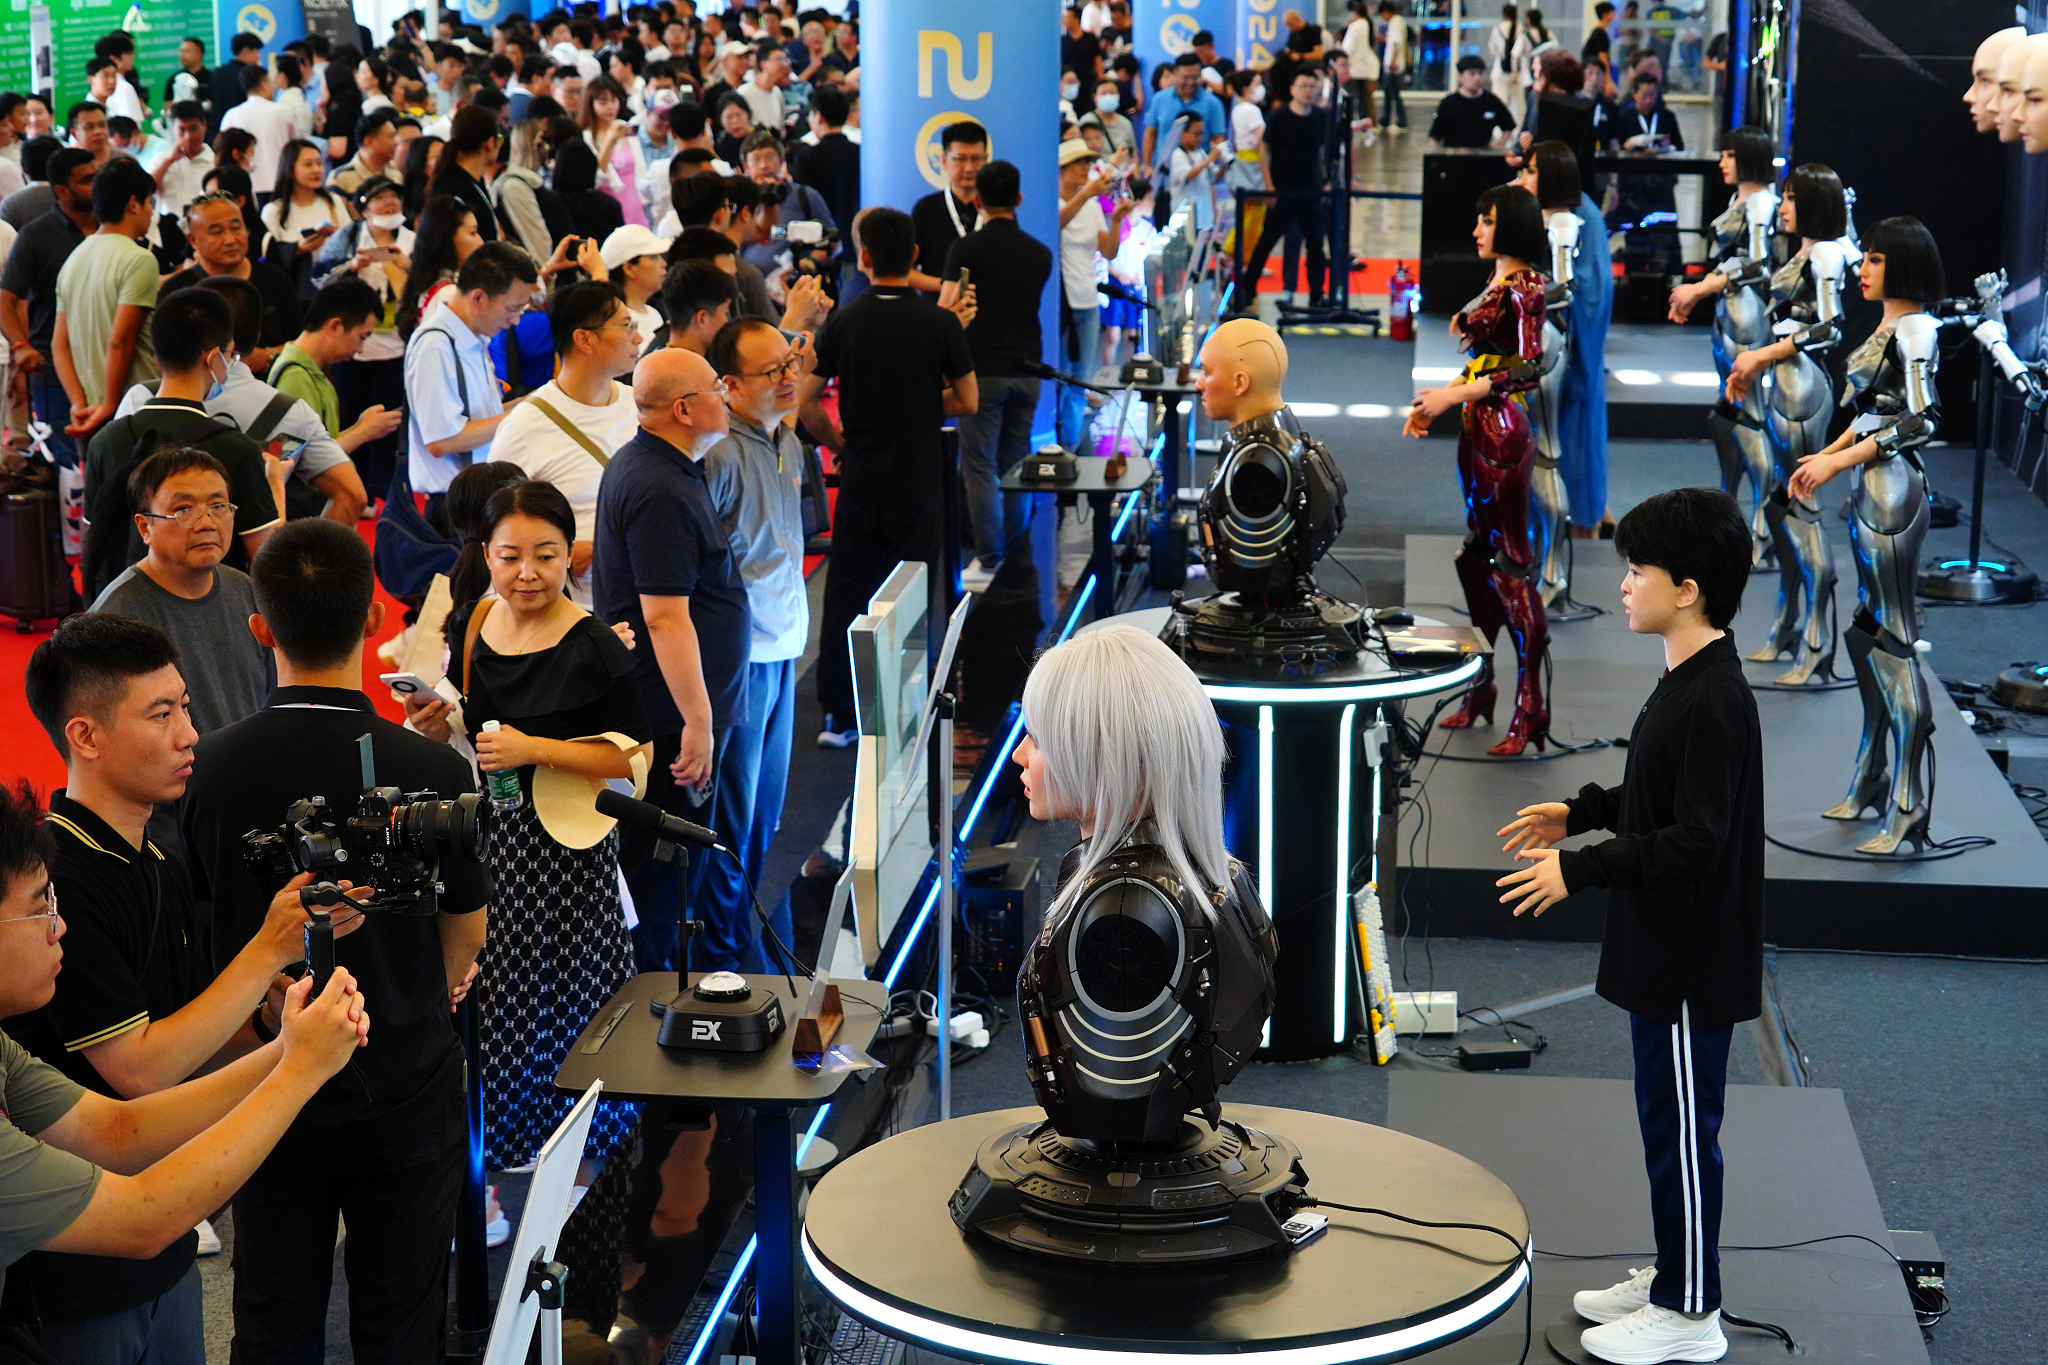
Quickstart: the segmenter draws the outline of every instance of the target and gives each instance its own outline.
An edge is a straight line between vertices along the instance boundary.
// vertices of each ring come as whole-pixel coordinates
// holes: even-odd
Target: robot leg
[[[1548,649],[1547,618],[1534,567],[1513,562],[1504,555],[1496,555],[1491,580],[1504,610],[1508,630],[1516,648],[1518,669],[1514,714],[1506,736],[1488,752],[1508,756],[1518,755],[1532,741],[1541,752],[1548,740],[1549,715],[1542,677]]]
[[[1540,589],[1543,602],[1547,607],[1569,590],[1568,529],[1569,497],[1557,462],[1539,457],[1532,470],[1530,492],[1530,526],[1532,562],[1540,566]]]
[[[1858,846],[1858,852],[1876,855],[1896,854],[1906,842],[1922,849],[1927,845],[1932,791],[1931,770],[1931,740],[1934,729],[1928,688],[1914,648],[1885,632],[1870,657],[1890,723],[1892,743],[1897,754],[1883,831]]]
[[[1743,468],[1751,483],[1751,526],[1755,544],[1752,566],[1760,566],[1775,553],[1764,511],[1767,498],[1775,483],[1773,459],[1762,402],[1762,395],[1754,388],[1746,395],[1741,410],[1743,420],[1736,423],[1733,438],[1739,451]]]
[[[1492,644],[1506,620],[1501,601],[1492,582],[1491,563],[1484,541],[1474,537],[1467,540],[1456,557],[1455,566],[1464,592],[1471,623]],[[1441,728],[1465,728],[1492,719],[1496,697],[1493,664],[1489,655],[1482,658],[1482,669],[1458,708],[1441,722]]]
[[[1847,821],[1860,819],[1865,808],[1882,807],[1890,785],[1887,766],[1890,719],[1871,657],[1879,642],[1877,623],[1866,611],[1859,611],[1843,635],[1863,705],[1863,730],[1852,781],[1844,800],[1823,812],[1824,818]]]
[[[1770,536],[1779,571],[1776,614],[1765,644],[1747,656],[1750,661],[1769,663],[1795,647],[1799,639],[1800,571],[1788,524],[1792,518],[1789,497],[1783,487],[1773,489],[1760,510]]]
[[[1835,570],[1826,531],[1818,506],[1808,500],[1790,501],[1789,514],[1784,524],[1796,563],[1806,623],[1796,651],[1793,668],[1776,680],[1780,686],[1796,686],[1831,681],[1838,635],[1835,605]]]

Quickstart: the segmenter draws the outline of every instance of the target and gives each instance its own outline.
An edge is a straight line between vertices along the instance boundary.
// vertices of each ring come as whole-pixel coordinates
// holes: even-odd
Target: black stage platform
[[[1838,1241],[1787,1251],[1730,1251],[1729,1246],[1774,1244],[1854,1232],[1891,1245],[1881,1210],[1840,1090],[1731,1085],[1721,1137],[1726,1166],[1722,1265],[1725,1312],[1787,1328],[1806,1358],[1922,1365],[1929,1360],[1899,1271],[1887,1255],[1861,1241]],[[1577,1360],[1576,1334],[1586,1326],[1569,1308],[1573,1291],[1610,1286],[1654,1261],[1647,1188],[1631,1082],[1614,1080],[1445,1075],[1398,1071],[1389,1077],[1388,1126],[1465,1155],[1503,1178],[1524,1202],[1538,1253],[1649,1253],[1597,1260],[1536,1259],[1533,1361]],[[1518,1307],[1465,1340],[1421,1358],[1438,1365],[1504,1365],[1517,1359],[1524,1318]],[[1777,1338],[1729,1325],[1727,1362],[1782,1361],[1792,1358]],[[1565,1354],[1547,1346],[1546,1334],[1568,1345]]]
[[[1767,847],[1767,938],[1776,946],[2048,957],[2048,846],[1936,679],[1929,661],[1938,779],[1932,832],[1937,841],[1963,835],[1990,835],[1997,844],[1933,862],[1835,861]],[[1568,797],[1588,782],[1619,783],[1625,751],[1608,747],[1539,761],[1485,758],[1507,721],[1515,661],[1504,634],[1497,659],[1502,701],[1493,726],[1434,734],[1418,769],[1431,819],[1423,829],[1414,804],[1403,806],[1400,859],[1413,930],[1441,935],[1598,941],[1605,901],[1597,891],[1573,897],[1536,920],[1510,918],[1492,883],[1512,867],[1495,834],[1522,805]],[[1624,737],[1662,670],[1658,643],[1630,633],[1618,609],[1619,569],[1610,543],[1581,541],[1573,591],[1578,599],[1608,608],[1604,616],[1552,625],[1552,729],[1571,742]],[[1845,791],[1861,730],[1861,705],[1854,687],[1812,694],[1756,693],[1766,746],[1767,827],[1773,836],[1803,848],[1846,855],[1876,828],[1874,820],[1841,824],[1818,816]],[[1406,603],[1460,621],[1463,599],[1451,564],[1460,542],[1451,536],[1408,536]],[[1744,650],[1752,648],[1771,617],[1776,577],[1754,574],[1735,633]],[[1854,607],[1854,573],[1844,535],[1837,535],[1838,611],[1845,620]],[[1753,681],[1766,684],[1790,665],[1747,665]],[[1845,650],[1836,662],[1847,678]]]
[[[1704,439],[1708,412],[1718,395],[1719,377],[1713,365],[1708,328],[1697,326],[1617,322],[1610,326],[1604,355],[1610,436],[1614,439]],[[1427,318],[1417,329],[1412,375],[1417,387],[1440,385],[1455,377],[1465,361],[1444,327]],[[1438,421],[1437,433],[1454,432],[1459,418],[1454,411]]]

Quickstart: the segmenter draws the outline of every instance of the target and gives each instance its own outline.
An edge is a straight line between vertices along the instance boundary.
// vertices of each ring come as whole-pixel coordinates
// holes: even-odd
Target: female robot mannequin
[[[1944,277],[1938,248],[1927,229],[1913,217],[1895,217],[1876,224],[1867,241],[1858,277],[1865,297],[1883,304],[1882,322],[1846,361],[1850,405],[1858,416],[1827,448],[1805,457],[1789,482],[1793,495],[1809,499],[1836,474],[1856,470],[1848,520],[1858,576],[1858,609],[1844,636],[1865,709],[1862,742],[1847,797],[1823,814],[1836,820],[1857,820],[1871,806],[1885,814],[1884,830],[1858,846],[1860,853],[1892,854],[1906,841],[1926,845],[1932,790],[1929,748],[1933,728],[1928,690],[1917,660],[1916,582],[1922,541],[1929,523],[1929,497],[1919,451],[1932,437],[1936,418],[1937,323],[1923,308],[1944,296]],[[1886,777],[1888,739],[1895,767]]]
[[[1819,683],[1831,680],[1837,637],[1834,601],[1835,572],[1821,512],[1809,497],[1792,497],[1785,486],[1803,459],[1824,445],[1834,406],[1831,379],[1816,355],[1838,343],[1840,304],[1848,263],[1846,202],[1838,176],[1825,165],[1807,162],[1786,179],[1779,215],[1783,231],[1800,239],[1799,251],[1771,276],[1772,317],[1779,339],[1733,357],[1725,391],[1730,404],[1740,404],[1768,368],[1767,423],[1777,483],[1764,509],[1780,568],[1778,611],[1768,641],[1748,658],[1769,663],[1792,650],[1794,666],[1776,680],[1782,687]]]
[[[1041,933],[1026,953],[1017,991],[1033,1087],[1057,1129],[1069,1135],[1116,1138],[1175,1131],[1187,1105],[1231,1079],[1255,1050],[1271,1006],[1277,941],[1256,887],[1225,847],[1222,823],[1223,736],[1211,703],[1187,665],[1151,632],[1108,624],[1080,634],[1040,656],[1021,698],[1026,735],[1013,754],[1033,818],[1077,821],[1083,841],[1066,855]],[[1090,972],[1074,953],[1106,938],[1128,950],[1150,941],[1143,925],[1207,962],[1197,980],[1176,972],[1177,984],[1162,982],[1138,1019],[1102,1017],[1095,991],[1071,989],[1072,977],[1086,986]],[[1181,1064],[1161,1066],[1160,1050],[1183,1036],[1199,1043],[1173,1052]],[[1065,1065],[1079,1046],[1089,1052],[1087,1072]],[[1126,974],[1120,988],[1141,991],[1142,965]],[[1104,925],[1104,918],[1129,918],[1141,927]],[[1161,913],[1181,921],[1178,934],[1163,925]],[[1142,717],[1128,703],[1145,697]]]
[[[1480,196],[1474,236],[1480,257],[1495,260],[1495,274],[1487,287],[1450,324],[1471,356],[1462,383],[1419,391],[1403,431],[1414,438],[1425,435],[1432,420],[1455,405],[1464,404],[1458,463],[1467,508],[1468,538],[1456,561],[1473,625],[1491,641],[1505,625],[1516,647],[1519,672],[1514,715],[1505,737],[1488,751],[1501,756],[1519,755],[1531,741],[1542,751],[1548,739],[1548,713],[1542,674],[1547,648],[1547,624],[1529,532],[1531,480],[1537,453],[1520,395],[1539,384],[1543,371],[1547,281],[1534,264],[1548,257],[1549,243],[1536,197],[1515,184],[1491,188]],[[1492,717],[1496,694],[1490,661],[1456,712],[1441,723],[1447,728],[1463,728]]]
[[[1767,283],[1775,266],[1773,229],[1778,212],[1772,142],[1767,131],[1754,125],[1736,128],[1723,135],[1720,154],[1722,179],[1735,188],[1727,208],[1712,224],[1723,263],[1699,282],[1673,288],[1669,315],[1674,322],[1685,322],[1695,306],[1710,295],[1717,298],[1712,340],[1715,363],[1725,386],[1735,354],[1766,344],[1771,338]],[[1765,499],[1775,483],[1762,385],[1751,387],[1740,405],[1716,405],[1708,421],[1719,459],[1722,490],[1737,496],[1745,473],[1751,481],[1752,531],[1756,542],[1753,562],[1761,565],[1772,546],[1764,514]]]
[[[1552,317],[1545,327],[1547,372],[1528,404],[1537,450],[1531,497],[1534,548],[1541,571],[1541,588],[1546,609],[1569,591],[1570,558],[1564,537],[1593,538],[1604,517],[1606,502],[1606,446],[1604,346],[1612,305],[1612,280],[1605,227],[1598,210],[1582,189],[1577,158],[1566,144],[1554,140],[1533,145],[1516,183],[1538,196],[1550,244]],[[1550,337],[1563,323],[1561,359],[1548,360]]]

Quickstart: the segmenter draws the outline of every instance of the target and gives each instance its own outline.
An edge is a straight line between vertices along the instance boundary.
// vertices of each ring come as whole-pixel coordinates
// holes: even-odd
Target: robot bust
[[[949,1205],[962,1230],[1016,1250],[1115,1264],[1225,1259],[1287,1249],[1291,1238],[1281,1227],[1299,1205],[1307,1178],[1290,1142],[1223,1118],[1217,1094],[1255,1053],[1272,1006],[1276,937],[1254,886],[1224,850],[1221,816],[1223,742],[1212,707],[1189,667],[1158,639],[1132,627],[1107,625],[1083,633],[1040,658],[1023,694],[1027,737],[1017,754],[1034,816],[1077,819],[1086,840],[1067,856],[1041,932],[1027,953],[1016,991],[1027,1071],[1048,1120],[1004,1130],[985,1142]],[[1141,717],[1127,706],[1133,695],[1147,699]]]
[[[1206,417],[1228,424],[1215,473],[1199,504],[1201,550],[1216,595],[1182,606],[1173,627],[1181,645],[1202,652],[1241,656],[1297,656],[1307,653],[1356,654],[1360,611],[1318,591],[1312,568],[1334,542],[1344,523],[1346,483],[1329,451],[1301,429],[1282,397],[1288,362],[1284,341],[1273,328],[1251,319],[1237,319],[1219,326],[1200,349],[1200,397]]]

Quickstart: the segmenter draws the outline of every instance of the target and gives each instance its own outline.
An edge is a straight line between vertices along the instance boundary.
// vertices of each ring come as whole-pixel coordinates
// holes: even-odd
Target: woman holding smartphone
[[[403,361],[404,341],[397,329],[398,304],[410,276],[416,237],[404,221],[401,186],[382,175],[360,185],[353,203],[362,216],[329,238],[314,261],[314,289],[351,274],[376,290],[384,309],[356,356],[337,365],[332,372],[344,426],[352,424],[368,406],[380,405],[392,411],[404,407]],[[381,490],[389,485],[402,435],[398,432],[363,443],[353,454],[368,489]]]
[[[337,232],[355,220],[346,196],[325,187],[325,159],[318,146],[305,138],[295,138],[280,153],[278,177],[270,201],[262,207],[259,218],[269,237],[264,256],[292,276],[302,301],[310,299],[314,290],[314,261]]]

